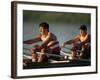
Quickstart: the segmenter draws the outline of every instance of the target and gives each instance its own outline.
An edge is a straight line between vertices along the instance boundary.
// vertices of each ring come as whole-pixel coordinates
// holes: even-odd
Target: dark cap
[[[87,29],[86,25],[81,25],[79,29],[84,30],[86,31]]]

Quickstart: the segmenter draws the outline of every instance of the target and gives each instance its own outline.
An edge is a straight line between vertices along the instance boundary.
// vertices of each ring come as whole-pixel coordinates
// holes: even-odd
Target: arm
[[[71,44],[80,40],[80,38],[79,40],[80,35],[77,35],[77,36],[70,40],[66,41],[62,44],[62,48],[63,47],[67,44]]]
[[[41,41],[41,35],[39,35],[33,39],[27,40],[22,42],[25,44],[31,44],[35,43],[39,41]]]
[[[77,36],[70,40],[63,42],[66,44],[71,44],[80,40],[79,37],[79,35],[77,35]]]

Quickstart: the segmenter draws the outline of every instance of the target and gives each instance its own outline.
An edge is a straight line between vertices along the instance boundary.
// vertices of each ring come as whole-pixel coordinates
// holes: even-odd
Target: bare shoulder
[[[51,35],[53,33],[49,32],[48,31],[48,35]]]
[[[87,37],[90,41],[91,39],[91,35],[89,34],[88,33]]]
[[[51,39],[56,40],[57,40],[57,39],[56,35],[51,32],[48,33],[50,34],[48,34]]]
[[[48,36],[54,36],[54,34],[50,32],[49,31]]]
[[[91,37],[90,33],[89,35],[88,33],[88,37]]]
[[[90,38],[92,36],[89,34],[87,34],[87,38]]]

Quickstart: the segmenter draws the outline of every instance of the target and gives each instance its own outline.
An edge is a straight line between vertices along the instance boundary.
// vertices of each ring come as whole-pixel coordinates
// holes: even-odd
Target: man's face
[[[46,29],[44,29],[44,28],[40,26],[39,30],[41,34],[45,34]]]
[[[86,31],[85,30],[81,30],[80,28],[80,35],[85,35]]]

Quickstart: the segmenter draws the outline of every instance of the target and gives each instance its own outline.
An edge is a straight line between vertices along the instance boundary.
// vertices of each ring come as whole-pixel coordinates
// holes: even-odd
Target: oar
[[[67,47],[62,47],[64,48],[72,51],[73,50]],[[81,50],[76,50],[77,52],[81,52]]]
[[[63,53],[64,55],[50,54],[50,53],[45,53],[45,54],[40,52],[37,52],[37,54],[43,54],[48,56],[60,57],[61,58],[61,57],[64,58],[65,56],[68,57],[69,56],[69,57],[72,57],[72,55],[71,54],[67,54],[71,52],[66,52],[61,50],[61,53]],[[90,62],[90,59],[81,59],[79,58],[77,60],[80,60],[80,61],[86,61],[86,62]],[[25,54],[24,57],[29,58],[30,59],[31,57],[30,56],[32,56],[30,54],[24,53]],[[23,48],[27,50],[31,50],[26,48]],[[26,56],[25,55],[26,55]]]
[[[70,55],[71,54],[67,54],[71,52],[67,52],[62,50],[59,52],[66,54],[66,55]],[[55,54],[46,53],[47,55],[51,55],[60,56]],[[25,48],[22,49],[29,50],[31,49]],[[40,52],[37,52],[39,55],[40,53]],[[43,54],[45,53],[41,53],[42,54]]]
[[[29,50],[31,49],[25,48],[22,49]]]

